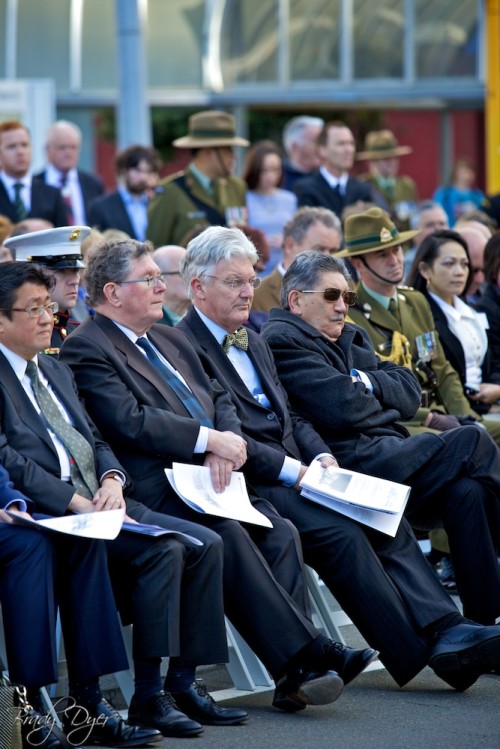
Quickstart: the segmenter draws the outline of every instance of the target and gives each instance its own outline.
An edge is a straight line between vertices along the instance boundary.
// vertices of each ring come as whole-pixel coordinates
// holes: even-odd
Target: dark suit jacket
[[[369,184],[362,182],[358,179],[349,177],[347,182],[345,194],[342,196],[330,187],[319,171],[315,170],[312,174],[295,182],[293,189],[298,198],[298,206],[321,206],[330,209],[340,218],[344,208],[358,201],[375,202],[373,192]]]
[[[330,451],[327,445],[307,421],[290,412],[287,396],[279,381],[271,352],[266,342],[254,331],[248,329],[249,343],[248,354],[261,380],[264,390],[272,405],[272,411],[256,401],[247,388],[230,361],[195,309],[191,308],[176,328],[186,334],[195,348],[208,375],[216,380],[232,395],[247,443],[248,459],[244,469],[245,474],[254,487],[266,482],[276,482],[286,455],[308,463],[318,454]]]
[[[488,283],[485,288],[477,305],[477,310],[487,314],[489,324],[488,335],[488,340],[490,356],[490,377],[489,381],[500,384],[500,290],[492,283]]]
[[[119,192],[113,192],[96,199],[90,204],[87,216],[89,225],[96,228],[101,231],[108,229],[116,229],[125,232],[132,238],[137,239],[131,222],[125,206]]]
[[[56,515],[63,515],[75,491],[71,484],[60,481],[60,466],[57,453],[45,427],[18,379],[4,355],[0,351],[0,370],[2,374],[0,381],[0,462],[7,470],[14,485],[22,486],[24,491],[34,502],[37,510]],[[120,464],[109,447],[102,440],[95,427],[82,409],[71,372],[67,366],[49,356],[39,355],[39,366],[70,415],[77,430],[88,440],[94,450],[98,478],[108,470],[120,468]]]
[[[292,408],[310,421],[325,440],[341,466],[401,483],[428,460],[441,446],[440,438],[432,433],[409,437],[407,431],[398,421],[412,418],[420,403],[420,388],[415,377],[409,369],[377,358],[366,332],[357,326],[347,323],[337,342],[332,342],[303,320],[288,311],[274,309],[261,332],[271,345],[279,376],[289,396]],[[360,382],[354,383],[350,373],[353,368],[366,373],[373,386],[373,393]]]
[[[102,180],[91,173],[78,169],[77,173],[85,211],[85,220],[88,221],[88,214],[90,203],[95,199],[103,195],[104,193],[104,186]],[[39,179],[45,183],[46,181],[46,172],[45,170],[35,175],[35,179]]]
[[[66,207],[59,189],[46,184],[40,179],[33,178],[31,192],[31,207],[27,217],[32,218],[40,218],[50,221],[55,227],[66,226],[68,222]],[[4,184],[0,179],[0,214],[7,216],[12,222],[17,223],[17,215],[13,204],[10,199]]]
[[[174,496],[163,469],[171,466],[172,461],[199,462],[201,456],[193,454],[199,431],[199,422],[192,417],[163,378],[137,348],[112,321],[99,313],[80,325],[66,340],[61,350],[61,358],[70,365],[75,375],[80,394],[84,397],[89,412],[98,424],[104,438],[111,442],[120,460],[134,479],[134,490],[140,496],[147,497],[149,508],[161,511],[166,495]],[[241,434],[240,424],[230,398],[215,381],[210,382],[194,350],[183,334],[174,328],[156,324],[147,335],[165,358],[180,370],[188,385],[201,403],[218,430],[229,430]]]

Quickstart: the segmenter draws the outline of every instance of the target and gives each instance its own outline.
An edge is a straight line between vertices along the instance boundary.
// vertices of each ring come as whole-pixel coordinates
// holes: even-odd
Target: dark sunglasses
[[[322,291],[312,290],[303,290],[299,293],[322,293],[325,301],[331,302],[335,302],[342,296],[343,301],[347,306],[351,306],[355,305],[357,298],[357,293],[349,290],[342,292],[339,288],[330,287]]]

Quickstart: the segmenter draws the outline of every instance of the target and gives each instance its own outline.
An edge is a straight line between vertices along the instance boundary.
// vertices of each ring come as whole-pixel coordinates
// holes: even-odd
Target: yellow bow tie
[[[227,354],[231,346],[233,345],[247,352],[248,346],[248,334],[246,328],[242,327],[234,333],[225,335],[222,345],[223,351]]]

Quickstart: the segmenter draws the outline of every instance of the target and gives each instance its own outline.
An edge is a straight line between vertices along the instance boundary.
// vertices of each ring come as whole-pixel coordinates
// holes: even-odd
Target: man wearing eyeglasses
[[[5,243],[15,254],[17,261],[36,263],[45,267],[53,273],[55,285],[51,292],[51,298],[54,305],[53,329],[49,346],[44,349],[43,353],[57,356],[63,341],[79,323],[83,319],[88,316],[88,311],[78,299],[78,291],[81,270],[85,268],[81,251],[81,244],[90,234],[90,228],[83,226],[68,226],[23,234],[9,238]],[[78,313],[74,310],[78,306]]]
[[[188,339],[177,329],[155,324],[161,317],[165,284],[148,245],[132,241],[126,243],[107,242],[90,258],[85,277],[90,301],[97,315],[82,324],[63,344],[61,357],[71,367],[90,414],[134,481],[134,489],[152,509],[199,523],[219,533],[224,543],[224,597],[226,614],[270,672],[277,685],[273,705],[284,710],[301,710],[308,704],[330,703],[339,696],[339,679],[349,681],[360,672],[374,655],[373,650],[344,650],[318,632],[310,620],[299,537],[296,529],[263,498],[252,497],[252,503],[271,520],[273,528],[267,530],[206,514],[196,513],[175,494],[164,473],[173,461],[208,465],[216,492],[228,485],[233,470],[239,470],[247,460],[247,446],[234,405],[218,381],[209,379]],[[240,325],[249,313],[253,289],[258,283],[251,263],[246,257],[242,267],[230,267],[208,261],[200,283],[200,295],[216,292],[222,308],[232,309]],[[233,229],[236,247],[245,237],[241,231]]]
[[[251,330],[244,336],[239,335],[251,304],[253,288],[258,281],[253,270],[256,255],[252,244],[237,230],[213,226],[189,242],[183,271],[194,305],[178,326],[193,343],[207,373],[216,379],[230,394],[237,408],[248,450],[248,459],[243,469],[248,482],[259,495],[272,502],[281,514],[291,520],[300,532],[305,561],[315,569],[372,647],[379,649],[381,659],[395,680],[401,685],[412,679],[430,658],[430,639],[421,631],[454,610],[422,554],[407,522],[403,521],[395,538],[370,531],[354,521],[303,499],[296,490],[309,462],[319,459],[323,465],[336,464],[334,447],[321,434],[321,425],[312,426],[305,409],[300,415],[290,409],[287,397],[278,377],[271,352],[265,340]],[[357,298],[342,275],[328,274],[325,282],[316,282],[311,272],[302,283],[301,302],[315,312],[312,319],[325,325],[332,339],[339,334],[348,308]],[[318,364],[302,374],[298,387],[313,398],[317,388],[315,377]],[[317,404],[319,410],[342,409],[344,404],[323,397]],[[329,264],[329,256],[306,252],[310,255]],[[291,338],[300,340],[301,330],[293,330]],[[291,378],[295,370],[292,362],[289,368]]]
[[[377,357],[365,330],[347,321],[350,277],[342,259],[303,252],[294,261],[285,275],[282,290],[282,310],[273,310],[262,332],[273,352],[278,372],[293,407],[304,418],[308,418],[324,438],[342,467],[409,485],[412,489],[405,513],[410,522],[421,528],[445,526],[454,555],[457,584],[465,615],[487,626],[482,627],[463,620],[456,614],[437,620],[430,604],[421,600],[411,607],[414,625],[423,637],[428,636],[428,662],[438,675],[458,690],[467,689],[483,673],[500,673],[500,627],[492,626],[500,613],[500,573],[487,519],[488,508],[498,501],[500,485],[500,453],[486,431],[477,425],[467,426],[440,434],[430,433],[411,436],[401,423],[412,416],[420,404],[420,387],[411,369]],[[425,567],[405,570],[416,577],[398,589],[407,603],[425,576]],[[429,587],[432,574],[424,587],[433,591],[433,602],[447,597],[438,584]]]

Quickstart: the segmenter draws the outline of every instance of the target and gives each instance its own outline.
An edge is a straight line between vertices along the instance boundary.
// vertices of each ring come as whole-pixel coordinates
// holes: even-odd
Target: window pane
[[[468,76],[477,76],[478,40],[478,29],[477,20],[478,8],[477,3],[472,0],[416,0],[416,25],[415,32],[417,77]]]
[[[354,0],[353,6],[354,18],[354,78],[403,78],[404,12],[404,0]]]
[[[340,0],[290,0],[289,44],[290,54],[290,74],[292,80],[315,80],[339,78],[339,56]]]
[[[58,89],[67,89],[69,82],[69,3],[65,0],[48,0],[38,3],[34,3],[29,0],[20,0],[18,8],[17,65],[17,78],[53,78]]]
[[[277,0],[228,0],[224,15],[220,40],[222,74],[225,86],[229,87],[238,82],[268,82],[277,80],[278,25]]]
[[[202,67],[201,63],[202,45],[202,37],[205,13],[205,0],[149,0],[146,41],[148,56],[148,77],[150,87],[168,87],[191,86],[202,87]]]
[[[118,85],[117,72],[117,46],[116,42],[117,28],[115,17],[115,4],[106,0],[85,0],[83,7],[82,54],[82,86],[84,90],[100,90],[105,89],[112,90]]]

